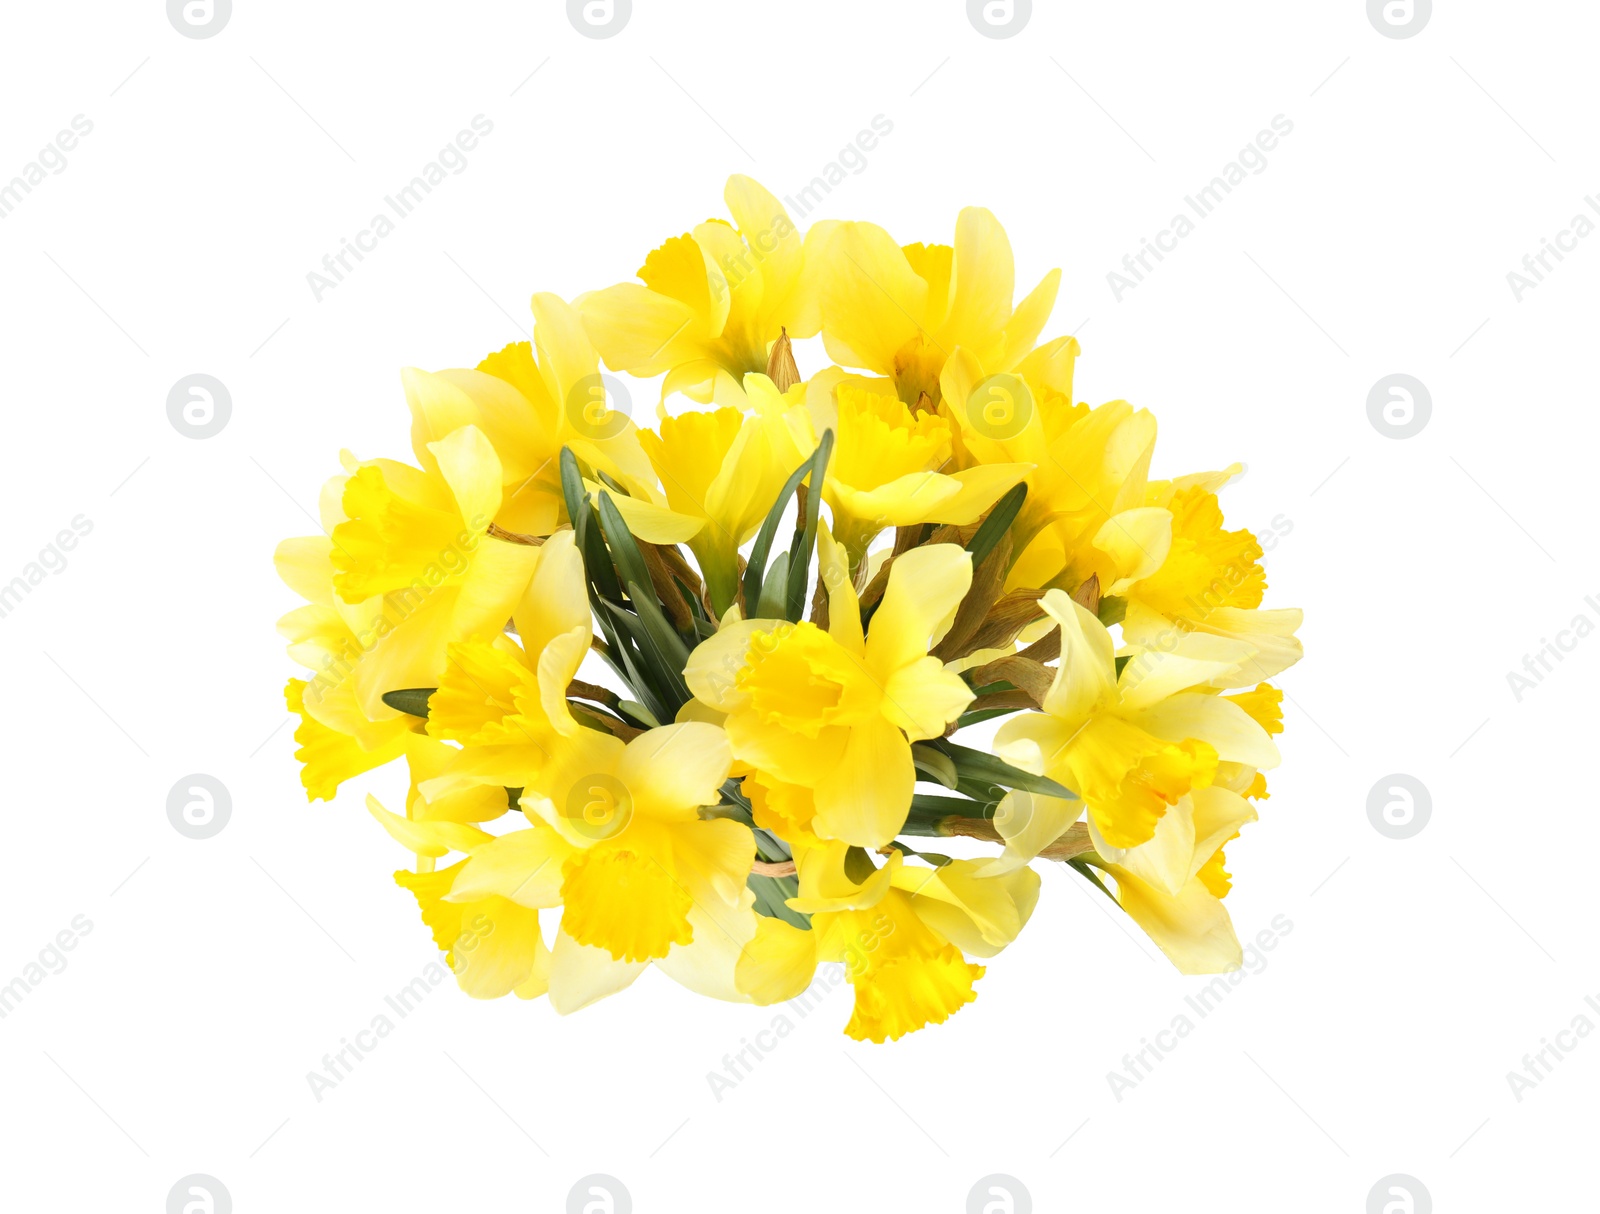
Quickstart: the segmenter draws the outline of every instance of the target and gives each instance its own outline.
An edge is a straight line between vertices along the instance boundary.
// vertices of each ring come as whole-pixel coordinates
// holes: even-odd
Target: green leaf
[[[634,591],[631,587],[648,588],[650,602],[656,603],[653,585],[646,564],[634,538],[607,491],[601,490],[598,495],[598,515],[600,526],[621,583],[630,587],[629,594],[636,604],[643,595]]]
[[[1027,483],[1019,483],[1000,498],[966,546],[972,557],[972,566],[975,571],[983,562],[1009,528],[1020,510],[1027,495]]]
[[[563,448],[560,457],[560,470],[563,495],[575,534],[575,544],[582,558],[589,583],[591,602],[602,598],[618,604],[622,601],[621,588],[588,499],[576,458],[569,448]]]
[[[977,786],[996,786],[1027,791],[1060,798],[1077,800],[1076,794],[1048,777],[1033,774],[1009,764],[989,753],[958,745],[943,739],[937,739],[925,744],[942,751],[952,759],[962,783]]]
[[[958,796],[952,797],[924,794],[914,794],[906,821],[900,830],[901,834],[919,837],[949,837],[949,832],[943,828],[943,823],[950,818],[993,818],[998,801],[981,802]]]
[[[892,845],[906,854],[926,861],[937,867],[943,867],[952,863],[954,858],[940,853],[923,852],[911,847],[902,840],[896,839]]]
[[[799,484],[812,467],[812,460],[810,456],[791,473],[780,491],[761,526],[748,559],[743,585],[746,611],[751,611],[750,605],[760,601],[768,554],[784,510]],[[759,618],[748,614],[746,618]]]
[[[790,549],[787,582],[787,607],[785,618],[792,622],[800,622],[805,610],[809,568],[815,544],[825,476],[834,441],[833,430],[825,430],[812,459],[803,529],[797,521],[795,537]]]
[[[971,726],[996,717],[1012,714],[1023,710],[1018,708],[1003,707],[972,711],[963,714],[957,719],[956,726],[957,730]]]
[[[413,688],[411,689],[400,689],[384,693],[382,697],[383,702],[390,707],[407,714],[426,719],[429,715],[429,699],[437,688]]]
[[[1079,857],[1075,857],[1067,861],[1070,866],[1090,881],[1115,904],[1120,905],[1116,895],[1109,890],[1095,871],[1091,863]]]
[[[670,715],[675,716],[676,709],[692,697],[682,674],[690,655],[688,650],[653,596],[646,597],[643,587],[630,580],[627,590],[637,610],[648,644],[645,655],[661,676],[655,690],[676,699]]]
[[[1113,625],[1122,622],[1125,617],[1127,605],[1127,600],[1122,597],[1105,596],[1100,599],[1098,615],[1100,622],[1108,628]]]
[[[762,583],[760,599],[750,618],[774,619],[783,617],[787,598],[787,585],[789,572],[788,553],[784,551],[773,560],[770,573]]]
[[[780,919],[801,930],[808,930],[811,926],[810,916],[793,910],[786,905],[786,899],[798,896],[798,879],[794,876],[779,878],[751,873],[747,879],[747,885],[755,895],[754,909],[764,916]]]
[[[629,641],[626,645],[619,643],[617,651],[627,669],[626,680],[645,706],[656,719],[671,719],[682,702],[670,703],[661,691],[671,683],[672,672],[639,616],[609,601],[600,600],[599,606],[603,618],[608,615],[612,625],[620,637]]]

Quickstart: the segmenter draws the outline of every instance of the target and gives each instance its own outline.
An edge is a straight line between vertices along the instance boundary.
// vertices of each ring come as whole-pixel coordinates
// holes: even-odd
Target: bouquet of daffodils
[[[415,464],[349,455],[320,498],[324,535],[286,540],[275,557],[282,578],[308,602],[281,619],[290,654],[312,673],[286,687],[307,795],[330,800],[343,780],[403,758],[411,781],[403,808],[366,807],[409,860],[397,874],[468,996],[539,998],[567,1014],[626,987],[649,965],[704,996],[766,1005],[800,995],[821,963],[842,963],[855,997],[847,1035],[880,1042],[946,1019],[974,999],[984,965],[1023,930],[1039,897],[1036,861],[1066,864],[1120,906],[1185,974],[1238,967],[1223,851],[1267,795],[1263,770],[1276,765],[1281,693],[1267,682],[1299,658],[1299,610],[1263,610],[1262,549],[1249,531],[1225,529],[1216,493],[1239,468],[1150,480],[1155,418],[1125,402],[1073,403],[1074,338],[1038,341],[1055,302],[1057,271],[1015,304],[1012,250],[992,213],[962,210],[952,245],[901,245],[872,223],[821,221],[802,236],[773,195],[739,176],[725,190],[733,221],[711,220],[649,252],[634,281],[577,297],[533,296],[534,338],[491,354],[473,369],[404,372]],[[636,425],[622,374],[660,382],[654,428]],[[790,342],[821,336],[809,357]]]

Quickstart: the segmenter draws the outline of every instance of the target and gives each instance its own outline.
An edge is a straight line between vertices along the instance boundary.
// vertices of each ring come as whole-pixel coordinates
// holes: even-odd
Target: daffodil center
[[[879,693],[860,665],[830,635],[809,622],[781,624],[771,630],[753,633],[744,665],[735,682],[750,698],[750,706],[765,722],[814,738],[826,726],[850,724],[865,718],[875,707]]]

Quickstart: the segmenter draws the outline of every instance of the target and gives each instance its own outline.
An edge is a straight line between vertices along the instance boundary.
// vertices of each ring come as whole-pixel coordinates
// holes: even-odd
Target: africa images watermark
[[[418,975],[394,994],[384,996],[384,1005],[400,1020],[406,1019],[432,991],[444,984],[450,974],[464,972],[472,951],[494,931],[494,923],[480,913],[464,924],[449,953],[450,965],[443,960],[430,962]],[[397,1021],[383,1011],[371,1017],[368,1026],[341,1040],[340,1049],[322,1056],[322,1071],[308,1071],[305,1078],[317,1103],[321,1103],[325,1093],[332,1090],[354,1073],[356,1064],[366,1059],[397,1028]]]
[[[36,960],[28,962],[18,975],[0,988],[0,1020],[14,1012],[27,995],[51,976],[60,974],[69,966],[65,953],[76,949],[81,939],[93,932],[94,924],[85,915],[79,914],[72,919],[69,925],[58,932],[39,952]]]
[[[1522,1103],[1526,1093],[1550,1077],[1558,1065],[1595,1031],[1595,1023],[1586,1012],[1579,1012],[1572,1019],[1569,1026],[1554,1033],[1554,1040],[1542,1036],[1540,1049],[1522,1056],[1522,1072],[1508,1071],[1506,1077],[1511,1093],[1518,1103]],[[1600,1000],[1592,994],[1584,996],[1587,1010],[1600,1016]]]
[[[881,915],[876,917],[870,927],[857,934],[849,945],[842,965],[826,964],[818,966],[813,984],[785,1004],[802,1021],[847,981],[856,978],[868,965],[867,957],[894,931],[893,920]],[[777,1048],[780,1042],[796,1030],[796,1021],[781,1011],[773,1019],[767,1028],[756,1032],[754,1041],[742,1038],[740,1050],[722,1057],[723,1070],[707,1072],[706,1077],[712,1095],[720,1104],[726,1094],[753,1074],[755,1067]]]
[[[322,668],[316,672],[304,691],[305,702],[315,705],[325,695],[341,686],[354,670],[357,662],[424,605],[435,591],[467,569],[471,555],[484,540],[487,520],[475,515],[449,546],[441,549],[425,569],[406,586],[383,594],[382,610],[361,633],[351,633],[337,642],[338,649],[325,652],[322,659]]]
[[[83,514],[78,514],[71,520],[68,528],[61,529],[50,543],[38,552],[36,559],[27,563],[19,574],[0,586],[0,618],[9,617],[34,588],[44,582],[49,574],[61,574],[68,566],[67,553],[75,549],[80,540],[93,530],[93,521]]]
[[[1123,302],[1124,293],[1136,289],[1154,269],[1150,257],[1158,264],[1178,249],[1179,241],[1197,231],[1197,221],[1210,217],[1226,197],[1249,176],[1262,174],[1270,165],[1267,153],[1277,148],[1280,139],[1294,132],[1294,123],[1280,112],[1271,119],[1270,129],[1263,129],[1211,181],[1182,200],[1195,217],[1180,211],[1156,235],[1153,241],[1141,237],[1141,247],[1136,253],[1123,255],[1121,272],[1113,269],[1105,276],[1117,302]]]
[[[46,173],[58,175],[65,171],[69,162],[66,154],[76,148],[80,138],[89,135],[94,129],[94,123],[81,113],[70,119],[70,129],[63,129],[48,143],[9,181],[0,186],[0,219],[6,219],[34,189],[46,181]]]
[[[846,169],[850,175],[858,175],[868,167],[867,154],[876,148],[881,139],[887,137],[895,129],[892,121],[880,112],[870,120],[870,129],[861,129],[851,142],[842,147],[835,159],[824,166],[814,178],[803,187],[783,199],[796,218],[802,218],[817,208],[823,198],[846,179]]]
[[[1538,687],[1560,662],[1565,660],[1564,655],[1572,653],[1581,641],[1596,630],[1595,620],[1587,613],[1580,611],[1572,619],[1567,627],[1557,631],[1553,643],[1548,637],[1541,637],[1541,647],[1532,653],[1523,655],[1522,672],[1514,670],[1506,671],[1506,680],[1516,702],[1520,703],[1526,693]],[[1600,603],[1593,594],[1584,598],[1584,604],[1600,617]]]
[[[1506,279],[1516,301],[1522,303],[1527,292],[1536,288],[1555,267],[1551,260],[1558,264],[1565,260],[1565,254],[1577,251],[1580,241],[1596,231],[1596,221],[1580,211],[1571,220],[1569,226],[1557,231],[1553,241],[1547,237],[1541,237],[1541,246],[1537,251],[1524,255],[1520,271],[1514,270],[1507,273]],[[1583,203],[1600,216],[1600,199],[1592,194],[1584,196]]]
[[[867,154],[894,130],[894,123],[881,113],[870,120],[870,129],[863,129],[807,185],[782,199],[795,219],[802,218],[814,210],[827,195],[849,175],[859,175],[869,166]],[[710,286],[714,300],[720,303],[726,294],[735,290],[779,248],[782,241],[796,232],[792,217],[781,207],[756,231],[742,233],[746,247],[737,254],[729,253],[720,256],[718,264],[722,277],[711,276]]]
[[[494,131],[494,123],[480,112],[470,120],[470,130],[462,129],[409,182],[382,200],[399,220],[409,218],[429,195],[450,176],[465,172],[470,162],[467,154],[477,148],[480,137],[486,137]],[[338,252],[323,255],[322,264],[323,273],[313,270],[305,276],[317,302],[322,302],[325,294],[334,289],[371,253],[379,247],[379,242],[397,229],[397,221],[380,211],[352,238],[342,238]]]
[[[1248,977],[1263,972],[1269,964],[1267,953],[1275,949],[1283,938],[1292,933],[1295,924],[1284,914],[1278,914],[1271,921],[1270,925],[1256,934],[1254,941],[1243,948],[1242,967],[1214,978],[1194,995],[1185,995],[1185,1004],[1203,1021]],[[1121,1103],[1125,1095],[1153,1074],[1156,1066],[1175,1050],[1180,1042],[1195,1031],[1198,1023],[1185,1012],[1178,1012],[1167,1027],[1154,1034],[1154,1040],[1141,1037],[1141,1049],[1122,1056],[1123,1071],[1107,1071],[1106,1079],[1116,1102]]]

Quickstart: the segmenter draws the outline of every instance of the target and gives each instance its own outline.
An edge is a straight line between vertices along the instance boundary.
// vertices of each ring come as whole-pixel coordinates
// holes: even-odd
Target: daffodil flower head
[[[724,628],[692,652],[684,674],[690,690],[709,708],[727,714],[724,725],[737,759],[782,781],[810,788],[815,802],[814,829],[822,836],[872,848],[888,844],[905,820],[915,779],[910,741],[939,736],[973,697],[969,687],[928,652],[946,632],[971,582],[971,557],[955,545],[934,545],[908,552],[895,562],[869,632],[864,634],[842,547],[824,530],[818,533],[824,582],[830,589],[830,625],[826,633],[814,623],[747,619]]]

